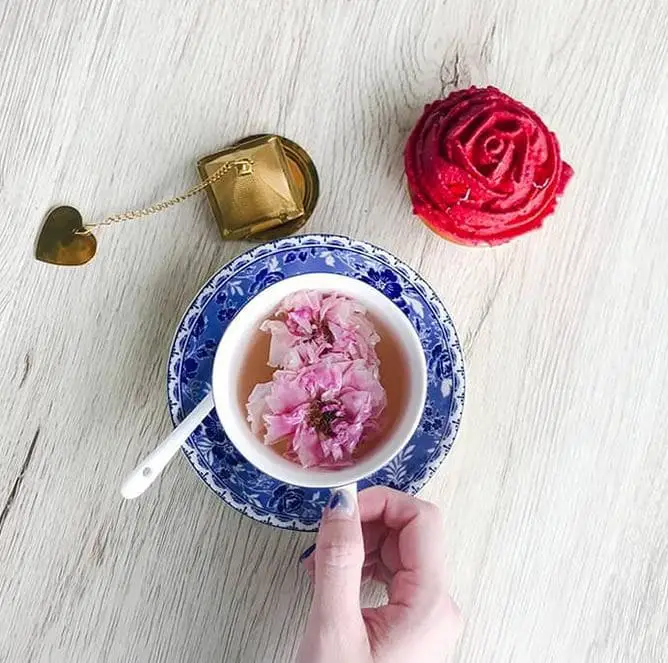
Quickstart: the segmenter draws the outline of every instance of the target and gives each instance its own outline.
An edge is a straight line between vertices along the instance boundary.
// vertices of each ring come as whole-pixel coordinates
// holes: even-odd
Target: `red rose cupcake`
[[[453,241],[466,244],[499,244],[541,226],[544,219],[555,210],[558,198],[574,171],[561,158],[557,138],[532,110],[493,87],[483,88],[470,87],[429,104],[409,137],[405,151],[405,167],[414,211],[435,232]]]

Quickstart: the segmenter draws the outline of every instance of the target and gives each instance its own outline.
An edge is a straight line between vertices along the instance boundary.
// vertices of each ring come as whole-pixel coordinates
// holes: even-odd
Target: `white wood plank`
[[[668,70],[668,8],[661,2],[487,0],[362,2],[135,2],[43,0],[0,5],[0,243],[0,402],[5,413],[0,475],[0,661],[289,661],[308,608],[309,594],[295,559],[313,537],[266,528],[225,508],[179,460],[141,501],[123,504],[117,490],[124,473],[170,428],[164,400],[164,369],[169,342],[181,313],[206,277],[245,247],[220,243],[204,199],[123,228],[100,231],[98,257],[83,269],[59,270],[33,261],[31,249],[44,212],[53,204],[71,202],[93,218],[147,203],[195,183],[195,159],[245,135],[267,130],[293,137],[309,149],[319,167],[323,196],[308,229],[350,234],[383,245],[419,269],[443,297],[460,330],[469,368],[465,423],[452,455],[423,493],[442,505],[450,533],[454,591],[468,621],[456,661],[658,662],[668,659],[668,453],[667,449],[668,253]],[[470,83],[495,84],[535,108],[560,137],[565,157],[577,171],[557,214],[539,233],[497,249],[469,249],[442,242],[412,218],[403,180],[402,146],[425,101]]]

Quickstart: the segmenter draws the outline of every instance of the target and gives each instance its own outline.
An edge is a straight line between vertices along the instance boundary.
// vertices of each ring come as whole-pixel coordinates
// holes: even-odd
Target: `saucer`
[[[284,278],[312,272],[327,272],[347,275],[372,285],[400,308],[416,329],[427,359],[428,373],[428,392],[424,413],[416,432],[404,449],[390,462],[359,485],[360,489],[379,484],[414,494],[428,481],[449,452],[459,428],[463,408],[465,385],[462,353],[452,320],[434,291],[414,270],[384,250],[364,242],[333,235],[306,235],[275,240],[246,252],[218,271],[203,287],[190,305],[177,329],[169,357],[167,385],[170,414],[176,426],[209,391],[213,361],[218,343],[225,329],[240,308],[259,292]],[[213,411],[189,438],[182,451],[202,481],[229,505],[255,520],[282,528],[307,531],[316,530],[330,491],[290,486],[265,475],[248,463],[226,436],[216,415]]]

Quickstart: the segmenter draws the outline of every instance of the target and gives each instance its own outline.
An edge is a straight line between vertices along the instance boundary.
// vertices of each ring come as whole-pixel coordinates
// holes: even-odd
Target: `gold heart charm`
[[[36,258],[41,261],[57,265],[75,266],[85,264],[94,257],[96,250],[96,238],[84,228],[81,215],[75,208],[68,206],[59,206],[51,211],[46,218],[36,244]]]

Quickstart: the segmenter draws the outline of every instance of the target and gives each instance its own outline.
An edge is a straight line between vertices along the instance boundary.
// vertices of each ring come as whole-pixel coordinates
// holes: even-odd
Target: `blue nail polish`
[[[354,506],[348,494],[342,490],[337,490],[332,495],[329,502],[329,511],[351,514],[354,510]]]
[[[306,560],[314,551],[317,545],[313,544],[303,551],[299,559],[300,563]]]
[[[339,491],[335,491],[332,495],[329,502],[329,509],[334,510],[343,506],[342,502],[345,502],[345,495]]]

